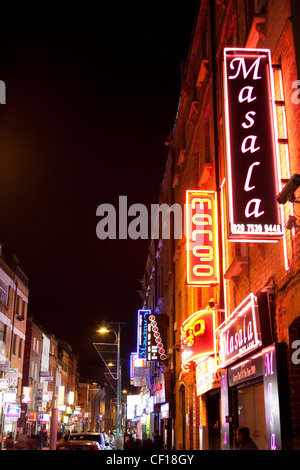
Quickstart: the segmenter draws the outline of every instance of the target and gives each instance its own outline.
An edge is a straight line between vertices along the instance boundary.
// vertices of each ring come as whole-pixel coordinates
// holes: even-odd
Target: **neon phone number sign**
[[[275,120],[274,91],[270,51],[259,49],[241,49],[225,48],[224,53],[224,92],[227,170],[229,201],[229,239],[235,241],[277,242],[283,234],[282,212],[275,198],[280,189],[280,168]]]

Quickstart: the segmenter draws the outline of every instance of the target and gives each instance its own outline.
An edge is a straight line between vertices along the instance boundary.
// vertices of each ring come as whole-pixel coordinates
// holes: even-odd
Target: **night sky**
[[[67,340],[80,358],[81,377],[98,379],[101,360],[92,343],[104,340],[94,333],[103,320],[128,322],[122,333],[122,357],[127,360],[129,352],[136,348],[136,331],[137,309],[141,307],[138,291],[143,274],[149,242],[145,240],[99,240],[96,235],[97,216],[96,209],[101,203],[112,203],[117,209],[119,195],[126,195],[129,203],[156,204],[167,158],[166,140],[173,126],[180,93],[180,62],[186,61],[197,5],[196,1],[163,2],[103,2],[61,3],[42,2],[41,6],[1,7],[0,24],[0,79],[6,83],[6,104],[0,107],[0,240],[17,255],[30,283],[29,312],[37,322],[56,336]]]

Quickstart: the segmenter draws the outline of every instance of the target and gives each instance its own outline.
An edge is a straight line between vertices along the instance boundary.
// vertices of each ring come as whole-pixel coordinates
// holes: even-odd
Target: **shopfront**
[[[196,376],[197,396],[204,402],[206,409],[206,416],[201,418],[199,430],[199,442],[201,450],[218,450],[221,448],[220,427],[220,394],[221,376],[220,371],[217,367],[217,362],[215,356],[212,355],[197,363],[196,368]]]
[[[172,403],[171,398],[171,374],[168,372],[162,373],[158,376],[154,378],[154,385],[153,389],[154,395],[154,410],[156,411],[155,416],[154,427],[159,430],[160,435],[163,437],[164,445],[164,449],[172,449],[174,436],[173,435]]]
[[[222,449],[237,449],[236,438],[237,427],[246,426],[250,431],[250,436],[260,450],[278,450],[287,448],[290,429],[289,423],[290,419],[285,345],[280,343],[270,343],[272,338],[269,318],[268,294],[261,293],[256,296],[252,294],[246,299],[220,327],[218,333],[218,340],[220,345],[221,375],[221,441]]]

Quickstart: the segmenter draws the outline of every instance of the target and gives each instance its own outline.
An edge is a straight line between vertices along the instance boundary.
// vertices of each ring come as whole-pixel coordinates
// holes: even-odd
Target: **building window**
[[[4,344],[6,341],[6,336],[7,326],[1,322],[0,323],[0,342],[1,340]]]
[[[21,338],[19,338],[19,343],[18,354],[18,358],[21,359],[22,355],[22,346],[23,342]]]
[[[15,334],[13,334],[13,338],[12,353],[15,357],[16,355],[16,349],[17,335]]]
[[[7,283],[1,278],[0,279],[0,299],[4,304],[8,305],[8,294],[9,288]]]

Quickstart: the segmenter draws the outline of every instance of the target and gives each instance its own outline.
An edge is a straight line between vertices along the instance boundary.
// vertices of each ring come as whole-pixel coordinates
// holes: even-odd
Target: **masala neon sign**
[[[224,367],[242,357],[262,345],[259,320],[257,298],[252,292],[234,311],[222,325],[217,330],[217,339],[219,346],[220,367]]]
[[[210,191],[194,191],[188,190],[186,193],[186,216],[187,238],[186,246],[187,254],[187,283],[191,285],[205,286],[219,283],[218,235],[217,215],[216,192]]]
[[[224,53],[224,88],[225,120],[227,155],[227,172],[229,196],[229,240],[237,241],[277,242],[283,234],[282,212],[276,200],[276,196],[280,190],[280,170],[277,137],[277,131],[275,123],[274,90],[270,51],[261,49],[243,49],[225,48]]]

